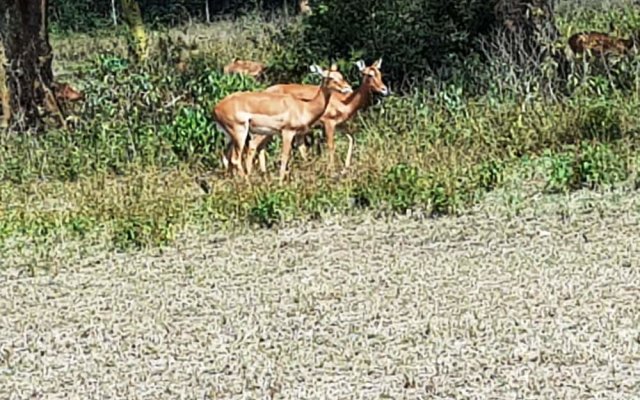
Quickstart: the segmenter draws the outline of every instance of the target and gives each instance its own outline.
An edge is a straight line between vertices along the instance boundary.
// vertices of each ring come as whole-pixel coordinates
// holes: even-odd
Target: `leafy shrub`
[[[269,228],[287,219],[292,213],[295,208],[296,199],[292,192],[285,189],[271,190],[260,190],[254,198],[253,203],[249,208],[248,218],[250,222]]]
[[[399,163],[389,168],[385,173],[382,179],[382,183],[386,201],[392,211],[403,212],[421,203],[421,197],[423,193],[424,186],[420,170],[414,166],[408,165],[403,163]]]
[[[612,186],[615,183],[622,181],[628,177],[628,169],[624,162],[616,153],[611,146],[605,143],[595,143],[583,142],[580,148],[580,152],[577,160],[577,169],[583,183],[591,188]]]
[[[169,125],[162,127],[160,134],[169,140],[172,146],[173,150],[180,159],[184,161],[192,161],[202,158],[207,159],[211,165],[211,160],[217,157],[216,151],[223,149],[223,135],[214,133],[213,123],[202,108],[183,107],[178,113],[174,121]]]
[[[410,0],[391,1],[381,0],[321,0],[316,3],[314,13],[305,20],[302,30],[298,27],[291,27],[285,33],[281,42],[288,51],[292,66],[308,64],[318,58],[326,62],[330,58],[354,60],[361,57],[371,60],[383,56],[385,61],[385,72],[391,80],[399,81],[404,77],[426,75],[435,68],[446,63],[450,54],[467,54],[474,38],[490,30],[494,19],[492,12],[492,2],[473,0],[460,1],[456,0],[437,1],[433,0],[416,1]]]
[[[625,162],[609,144],[584,141],[577,146],[574,151],[566,151],[557,153],[547,152],[545,156],[549,158],[546,188],[547,192],[565,192],[578,189],[584,185],[590,188],[607,187],[626,179],[629,175],[629,169]]]
[[[622,131],[620,114],[617,108],[608,102],[604,101],[600,101],[596,103],[588,105],[583,108],[581,113],[578,127],[582,133],[582,138],[589,140],[598,140],[608,142],[622,138]]]
[[[545,157],[549,160],[548,165],[547,180],[545,190],[550,193],[565,192],[572,190],[577,189],[580,183],[580,178],[578,173],[575,169],[576,157],[574,153],[570,152],[563,152],[555,154],[549,151],[545,151]]]
[[[476,176],[478,188],[487,191],[493,190],[495,188],[502,182],[503,177],[504,163],[494,159],[490,159],[479,164],[475,171],[474,175]]]

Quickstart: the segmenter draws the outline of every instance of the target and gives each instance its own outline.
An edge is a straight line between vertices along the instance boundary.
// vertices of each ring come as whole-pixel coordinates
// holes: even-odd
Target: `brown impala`
[[[230,63],[225,66],[223,70],[224,74],[233,74],[231,73],[245,74],[251,76],[255,78],[264,72],[266,66],[262,63],[248,60],[241,60],[236,58]]]
[[[369,103],[372,93],[377,93],[383,96],[389,95],[390,91],[383,82],[380,70],[382,61],[381,57],[370,66],[365,65],[364,61],[360,60],[356,63],[363,78],[362,85],[351,94],[337,94],[331,97],[330,103],[322,116],[316,123],[323,126],[329,152],[329,168],[334,168],[335,146],[335,128],[350,119],[361,109]],[[278,84],[264,90],[268,93],[287,93],[303,99],[308,99],[312,97],[315,89],[314,85],[294,84]],[[250,143],[247,164],[251,163],[256,148],[260,150],[259,159],[261,171],[266,172],[264,142],[269,138],[263,137],[254,137]],[[349,141],[349,145],[345,162],[345,169],[350,167],[354,144],[354,139],[351,133],[346,133]]]
[[[621,55],[629,54],[636,43],[636,34],[627,39],[620,38],[601,32],[590,31],[588,32],[581,32],[573,34],[568,40],[568,44],[574,54],[582,54],[588,52],[596,56],[604,56],[612,54]]]
[[[242,176],[247,177],[251,171],[251,164],[246,164],[247,174],[242,167],[242,157],[245,153],[245,145],[251,132],[251,138],[270,137],[277,134],[281,135],[283,139],[281,156],[280,179],[281,183],[285,177],[293,139],[300,132],[304,132],[323,115],[334,92],[347,93],[352,92],[352,88],[348,83],[334,79],[331,72],[313,64],[310,68],[312,72],[321,75],[323,79],[320,86],[313,86],[315,91],[312,97],[306,101],[295,97],[289,94],[263,92],[240,92],[231,94],[219,102],[213,109],[213,117],[220,130],[224,132],[229,142],[223,157],[223,164],[230,169],[234,169]]]

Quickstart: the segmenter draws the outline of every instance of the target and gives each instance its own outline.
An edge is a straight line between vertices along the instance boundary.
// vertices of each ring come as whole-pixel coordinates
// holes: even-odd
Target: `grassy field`
[[[254,15],[207,25],[193,25],[180,30],[153,33],[153,57],[147,66],[129,64],[123,35],[111,32],[54,36],[52,42],[56,55],[54,68],[60,80],[69,81],[86,92],[86,101],[72,107],[71,131],[53,130],[44,135],[13,135],[0,137],[0,239],[2,247],[41,245],[91,237],[106,237],[116,249],[126,249],[169,244],[187,227],[228,230],[248,226],[273,226],[284,222],[315,220],[338,214],[349,215],[367,210],[380,214],[405,213],[415,209],[428,215],[461,214],[510,178],[525,186],[533,179],[540,193],[570,192],[584,187],[602,191],[618,185],[633,191],[638,185],[638,127],[640,123],[640,63],[635,59],[622,61],[604,72],[594,65],[586,73],[578,62],[563,88],[552,87],[546,77],[547,65],[537,65],[530,73],[518,74],[498,56],[488,65],[474,67],[472,59],[445,83],[428,78],[404,93],[377,102],[344,127],[356,133],[355,166],[341,177],[326,169],[326,154],[306,163],[294,158],[291,182],[281,187],[275,183],[278,143],[270,149],[270,173],[265,177],[256,174],[251,185],[223,177],[219,160],[223,138],[213,129],[209,115],[212,105],[234,91],[260,89],[278,78],[273,73],[266,82],[221,74],[221,66],[237,56],[271,63],[282,58],[284,50],[276,39],[281,26],[297,22],[278,19],[265,21]],[[582,29],[607,29],[611,20],[621,35],[628,35],[640,22],[636,8],[578,9],[560,10],[556,20],[563,37]],[[186,72],[178,73],[174,67],[181,51],[175,38],[181,34],[199,46]],[[341,67],[355,87],[359,79],[353,66],[341,59]],[[346,141],[338,134],[338,155],[344,158]],[[212,189],[206,193],[200,186],[204,180]],[[371,60],[383,55],[367,55]]]
[[[599,194],[584,190],[568,194],[537,196],[525,188],[507,193],[498,190],[463,216],[434,219],[415,216],[383,220],[367,213],[351,217],[330,217],[324,221],[234,234],[193,232],[178,239],[171,247],[124,255],[111,252],[109,242],[59,242],[46,254],[34,254],[25,249],[2,254],[0,281],[0,392],[3,398],[200,398],[211,399],[272,398],[424,398],[631,399],[640,391],[639,367],[640,341],[639,208],[639,196],[622,192]],[[39,262],[51,272],[29,276],[25,267]],[[514,208],[509,198],[515,193],[523,200]]]

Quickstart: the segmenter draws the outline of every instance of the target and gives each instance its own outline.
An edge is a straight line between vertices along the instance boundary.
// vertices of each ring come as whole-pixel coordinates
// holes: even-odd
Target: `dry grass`
[[[30,254],[8,253],[0,263],[0,357],[0,398],[266,398],[463,398],[628,399],[640,392],[640,295],[638,211],[640,200],[637,195],[578,192],[571,195],[523,199],[517,216],[503,206],[501,193],[464,216],[424,220],[419,218],[382,221],[360,216],[280,229],[243,232],[229,237],[192,235],[161,251],[122,255],[76,243],[62,244],[47,255],[53,272],[28,278],[21,262],[35,259]]]

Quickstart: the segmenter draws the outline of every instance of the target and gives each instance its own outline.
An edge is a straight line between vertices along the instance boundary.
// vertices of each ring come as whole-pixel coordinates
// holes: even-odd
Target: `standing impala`
[[[353,91],[350,85],[343,80],[336,80],[331,72],[313,64],[310,68],[311,72],[321,75],[323,78],[320,86],[314,86],[315,93],[307,100],[297,98],[289,94],[281,93],[255,92],[240,92],[229,95],[219,102],[213,109],[213,117],[217,125],[227,136],[229,143],[223,157],[223,163],[229,167],[234,169],[242,176],[246,177],[251,173],[252,164],[246,163],[247,174],[243,169],[241,161],[250,132],[253,138],[269,138],[279,133],[283,138],[281,155],[280,182],[284,180],[291,151],[292,142],[297,133],[304,132],[324,114],[334,91],[345,94]]]
[[[360,60],[356,63],[363,77],[362,83],[357,90],[349,94],[337,94],[331,97],[329,105],[317,123],[323,126],[329,150],[329,168],[334,169],[335,139],[335,130],[337,126],[352,118],[357,112],[368,104],[372,93],[377,93],[383,96],[389,95],[390,91],[383,82],[380,70],[382,61],[381,57],[370,66],[365,65],[364,61]],[[297,84],[280,84],[266,88],[265,93],[287,93],[302,99],[307,99],[313,96],[315,87],[311,85]],[[265,143],[268,137],[255,137],[250,141],[247,159],[247,165],[251,164],[256,149],[259,149],[259,161],[262,172],[266,172],[265,151]],[[346,133],[349,140],[349,145],[345,162],[345,169],[350,167],[354,144],[354,139],[351,133]]]

